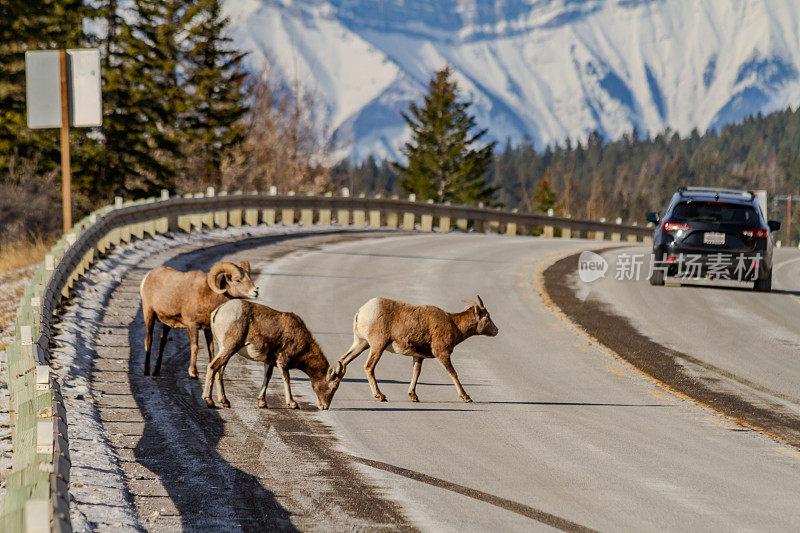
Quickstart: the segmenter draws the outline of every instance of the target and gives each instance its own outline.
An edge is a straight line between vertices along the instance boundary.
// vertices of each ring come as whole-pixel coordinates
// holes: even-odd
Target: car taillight
[[[664,222],[662,226],[663,230],[669,232],[675,232],[683,230],[684,231],[692,228],[687,225],[679,223],[673,222]]]
[[[752,237],[759,238],[767,238],[769,235],[769,230],[761,228],[752,228],[748,229],[740,230],[740,233],[747,237],[754,238]]]

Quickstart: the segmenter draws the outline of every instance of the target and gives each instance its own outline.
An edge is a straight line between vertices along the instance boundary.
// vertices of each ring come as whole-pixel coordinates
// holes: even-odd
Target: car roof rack
[[[755,199],[755,193],[752,191],[744,191],[746,190],[716,187],[686,186],[682,186],[677,190],[682,196],[684,192],[696,192],[714,194],[718,200],[720,194],[724,194],[748,197],[751,199]]]

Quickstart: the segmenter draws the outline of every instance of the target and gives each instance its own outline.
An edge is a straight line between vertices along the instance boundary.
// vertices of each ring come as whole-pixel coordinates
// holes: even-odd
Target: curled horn
[[[480,308],[486,309],[485,308],[484,303],[479,295],[477,295],[478,300]]]
[[[222,262],[214,265],[207,276],[207,280],[208,284],[213,291],[218,294],[222,294],[226,292],[225,288],[220,287],[217,281],[219,274],[224,272],[225,273],[232,274],[239,271],[239,267],[231,263],[226,262]]]
[[[465,299],[461,301],[469,304],[472,306],[479,306],[477,305],[479,304],[472,300]]]

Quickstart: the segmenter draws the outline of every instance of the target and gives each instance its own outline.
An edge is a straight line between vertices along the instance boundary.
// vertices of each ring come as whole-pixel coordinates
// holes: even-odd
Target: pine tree
[[[190,153],[195,154],[196,163],[192,166],[200,173],[198,177],[207,183],[219,181],[220,169],[225,154],[242,141],[244,136],[244,128],[240,120],[247,110],[244,104],[242,85],[246,74],[241,65],[246,54],[231,49],[231,39],[225,36],[225,28],[229,20],[221,15],[220,0],[201,0],[186,11],[184,18],[187,27],[189,47],[185,55],[186,83],[191,100],[185,118],[191,139]]]
[[[403,118],[412,129],[412,140],[404,145],[402,152],[408,159],[407,165],[393,164],[401,176],[400,185],[406,193],[414,193],[419,200],[433,199],[439,202],[451,201],[458,204],[477,204],[481,202],[491,203],[497,189],[486,182],[485,176],[493,155],[494,141],[478,149],[472,147],[487,133],[486,128],[474,134],[469,133],[476,125],[475,118],[466,111],[472,103],[460,100],[456,82],[451,80],[451,70],[448,66],[436,73],[430,82],[422,107],[412,102],[408,113],[402,113]]]
[[[546,212],[555,206],[557,201],[557,193],[553,190],[551,182],[550,169],[547,168],[543,177],[536,186],[536,187],[532,195],[532,202],[535,211],[542,212]]]
[[[128,24],[118,0],[103,0],[98,7],[99,16],[105,23],[106,31],[100,38],[104,120],[101,130],[102,137],[98,151],[95,178],[95,195],[106,200],[117,194],[143,195],[154,192],[159,187],[168,186],[168,179],[172,174],[170,167],[157,156],[157,148],[150,116],[148,116],[146,106],[152,103],[151,95],[142,81],[140,47],[134,27]]]

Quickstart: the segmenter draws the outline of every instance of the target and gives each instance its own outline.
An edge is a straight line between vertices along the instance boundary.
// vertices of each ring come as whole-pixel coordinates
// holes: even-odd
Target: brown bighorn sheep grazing
[[[258,290],[250,279],[250,262],[242,261],[237,265],[227,262],[221,262],[214,265],[208,273],[200,271],[180,272],[168,267],[158,267],[147,273],[141,283],[140,291],[144,321],[146,330],[144,374],[150,375],[150,357],[154,324],[157,317],[163,327],[153,375],[159,374],[165,345],[171,328],[187,328],[190,344],[190,356],[189,375],[194,378],[198,377],[196,365],[198,346],[198,330],[203,329],[210,357],[213,360],[213,346],[210,328],[210,315],[214,309],[232,298],[257,298]]]
[[[211,330],[219,345],[219,353],[208,365],[203,395],[208,406],[213,408],[212,389],[215,381],[218,389],[218,400],[224,407],[231,407],[224,390],[223,379],[225,368],[230,358],[237,353],[247,358],[264,364],[264,379],[258,397],[260,407],[267,408],[266,391],[274,366],[279,367],[283,376],[285,399],[288,407],[295,409],[299,407],[292,396],[290,385],[289,369],[297,368],[308,375],[317,398],[319,408],[325,410],[329,408],[332,399],[345,372],[341,364],[335,369],[331,366],[301,318],[294,313],[277,311],[266,306],[245,300],[231,300],[213,311],[211,317]]]
[[[354,340],[348,352],[338,360],[345,367],[369,346],[370,354],[364,366],[374,397],[386,402],[386,397],[380,391],[374,376],[374,369],[384,350],[413,357],[413,374],[408,393],[412,401],[419,402],[415,389],[420,373],[423,359],[436,357],[450,375],[461,398],[466,402],[472,401],[461,385],[450,359],[455,346],[473,335],[495,336],[499,332],[478,295],[478,303],[468,300],[463,301],[472,304],[460,313],[450,313],[433,306],[418,306],[384,298],[374,298],[365,303],[356,313],[353,324]]]

